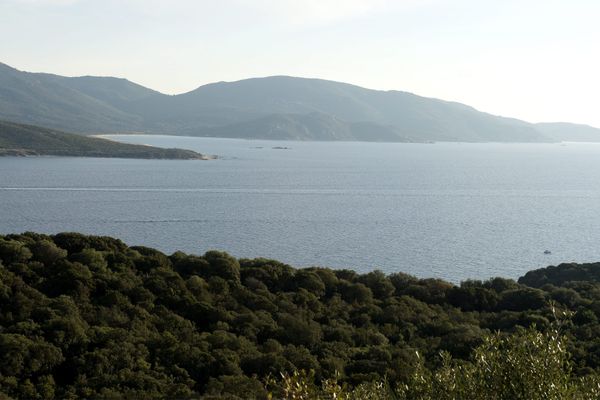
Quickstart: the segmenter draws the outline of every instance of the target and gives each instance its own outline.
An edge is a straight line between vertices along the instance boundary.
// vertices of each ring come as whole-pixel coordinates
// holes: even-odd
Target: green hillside
[[[20,156],[39,155],[97,157],[144,158],[179,159],[203,159],[207,157],[190,150],[176,149],[166,149],[147,146],[120,143],[108,140],[61,132],[41,127],[13,123],[0,120],[0,155],[15,155]]]
[[[141,118],[118,109],[109,103],[75,88],[64,84],[71,79],[53,75],[22,72],[0,63],[0,119],[43,126],[61,130],[80,132],[100,132],[124,130],[134,130],[141,128]],[[113,90],[110,98],[116,98]]]
[[[413,392],[407,399],[431,399],[414,393],[436,393],[477,388],[479,396],[434,397],[445,399],[594,399],[565,395],[571,378],[596,376],[600,363],[600,297],[599,264],[565,265],[529,273],[518,282],[502,278],[463,282],[459,286],[436,279],[420,279],[401,273],[386,275],[378,271],[364,274],[318,267],[297,269],[271,259],[236,259],[223,252],[210,251],[201,256],[177,252],[169,256],[149,247],[130,247],[117,239],[66,233],[51,236],[29,233],[0,236],[0,388],[0,392],[15,398],[161,398],[266,399],[268,382],[299,370],[315,372],[309,380],[320,385],[337,376],[337,382],[350,388],[386,379],[390,386],[404,385]],[[455,359],[445,369],[439,352]],[[486,393],[505,393],[499,397],[485,397]],[[554,334],[558,322],[561,338]]]

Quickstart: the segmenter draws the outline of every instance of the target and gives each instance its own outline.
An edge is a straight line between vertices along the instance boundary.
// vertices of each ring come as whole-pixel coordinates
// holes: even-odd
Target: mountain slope
[[[194,117],[209,115],[213,118],[203,118],[204,123],[224,126],[275,114],[307,114],[316,113],[327,114],[349,122],[369,122],[396,127],[405,136],[417,138],[421,141],[436,140],[479,142],[484,141],[520,141],[527,142],[550,141],[531,124],[513,119],[499,117],[484,113],[462,104],[427,98],[404,92],[371,90],[348,84],[317,79],[296,78],[284,76],[254,78],[231,83],[221,82],[203,86],[191,92],[174,97],[169,104],[158,107],[154,103],[150,108],[154,110],[160,108],[172,119],[193,128],[179,127],[189,134],[194,134],[193,129],[197,127],[193,118],[187,119],[196,112]],[[160,102],[166,99],[152,99]]]
[[[212,137],[226,137],[268,139],[327,141],[368,141],[391,142],[400,142],[419,141],[416,137],[405,136],[396,128],[366,121],[360,122],[348,122],[328,114],[314,112],[309,114],[276,114],[270,115],[245,122],[240,122],[224,126],[200,129],[200,134]]]
[[[137,132],[186,135],[309,140],[427,141],[504,142],[536,142],[559,141],[564,136],[545,126],[483,113],[463,104],[422,97],[407,92],[370,90],[349,84],[325,80],[278,76],[248,79],[235,82],[221,82],[205,85],[187,93],[171,96],[159,93],[123,79],[89,76],[72,78],[40,73],[27,73],[0,63],[0,118],[84,133]]]
[[[100,132],[113,132],[123,130],[131,131],[141,129],[141,116],[129,114],[118,109],[115,104],[96,97],[78,88],[76,83],[80,78],[66,78],[54,75],[22,72],[0,63],[0,118],[55,128],[89,133]],[[110,98],[117,98],[115,90],[111,90]],[[102,84],[97,91],[106,90],[106,84]]]
[[[535,125],[537,129],[547,136],[557,141],[589,142],[600,142],[600,129],[585,125],[560,122],[556,123],[539,123]]]
[[[147,146],[120,143],[104,139],[87,137],[80,135],[66,133],[30,125],[24,125],[4,121],[0,121],[0,155],[47,155],[70,156],[102,157],[137,158],[184,159],[202,159],[207,157],[190,150],[176,149],[166,149]]]

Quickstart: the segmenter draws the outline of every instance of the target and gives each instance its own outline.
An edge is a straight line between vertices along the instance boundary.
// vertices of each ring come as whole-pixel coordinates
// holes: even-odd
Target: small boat
[[[545,250],[543,253],[547,255],[551,254],[551,251],[549,250]]]

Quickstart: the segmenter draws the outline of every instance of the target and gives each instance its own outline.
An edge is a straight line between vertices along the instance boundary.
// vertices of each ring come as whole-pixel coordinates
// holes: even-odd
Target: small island
[[[174,148],[161,148],[144,145],[127,144],[100,138],[68,133],[31,125],[27,125],[4,121],[0,121],[0,156],[63,156],[86,157],[128,158],[151,159],[207,160],[217,158],[190,150]]]

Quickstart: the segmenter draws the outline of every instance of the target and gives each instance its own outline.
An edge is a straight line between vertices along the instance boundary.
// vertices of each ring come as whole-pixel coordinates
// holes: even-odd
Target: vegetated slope
[[[600,374],[596,371],[580,377],[572,373],[568,339],[561,330],[567,320],[557,314],[557,319],[550,328],[540,332],[535,326],[507,335],[493,333],[483,337],[483,343],[475,348],[470,360],[455,360],[445,351],[439,355],[439,364],[432,370],[426,369],[424,360],[420,357],[415,370],[407,380],[396,385],[384,380],[376,380],[351,387],[341,384],[336,377],[316,382],[311,371],[304,370],[281,374],[281,378],[269,380],[266,386],[270,398],[289,400],[303,399],[354,400],[376,399],[381,400],[486,400],[494,399],[561,400],[596,400],[600,398]]]
[[[403,142],[420,141],[418,137],[408,135],[404,136],[398,129],[392,126],[386,126],[371,122],[347,122],[328,114],[314,112],[309,114],[275,114],[253,120],[220,127],[204,128],[195,131],[196,135],[200,134],[204,136],[217,137],[269,139],[328,141],[368,141],[391,142]]]
[[[562,286],[574,282],[600,282],[600,263],[589,263],[581,264],[571,263],[569,264],[562,264],[559,266],[553,266],[538,269],[527,272],[523,277],[519,278],[519,283],[538,288],[547,285]]]
[[[101,157],[142,158],[187,159],[202,159],[206,157],[194,151],[181,149],[167,149],[148,146],[120,143],[108,140],[61,132],[36,126],[19,124],[4,121],[0,121],[0,155],[45,155],[68,156]]]
[[[404,92],[372,90],[349,84],[325,80],[278,76],[248,79],[235,82],[221,82],[205,85],[187,93],[173,96],[165,95],[125,80],[107,77],[64,77],[48,74],[23,72],[0,63],[0,118],[70,131],[94,133],[143,131],[149,133],[196,135],[201,136],[211,134],[227,137],[322,140],[416,141],[515,142],[544,142],[565,140],[564,135],[569,136],[569,126],[548,135],[549,129],[519,120],[491,115],[459,103],[427,98]],[[286,122],[273,129],[273,123],[278,120]]]
[[[353,385],[387,377],[391,383],[408,380],[418,364],[416,350],[427,361],[426,368],[434,368],[441,349],[460,359],[466,359],[487,334],[494,331],[512,332],[516,327],[534,324],[544,331],[555,317],[548,301],[553,300],[556,308],[577,311],[571,321],[562,328],[569,338],[576,374],[586,374],[599,367],[600,349],[595,333],[600,327],[600,284],[596,279],[583,282],[562,281],[535,289],[508,279],[496,278],[485,281],[467,281],[458,286],[436,279],[419,279],[400,273],[387,276],[377,271],[365,274],[324,268],[296,269],[271,259],[238,260],[222,252],[210,251],[202,256],[175,253],[169,256],[148,247],[129,247],[117,239],[66,233],[51,236],[28,233],[0,237],[0,391],[14,397],[81,397],[189,398],[207,394],[218,398],[265,398],[263,379],[296,369],[313,370],[318,381],[340,372],[340,381]]]
[[[222,82],[203,86],[191,92],[178,96],[174,99],[180,108],[186,105],[195,109],[214,108],[218,106],[224,109],[251,111],[257,115],[280,114],[310,114],[314,112],[331,115],[348,122],[371,122],[388,126],[392,125],[406,136],[417,137],[420,141],[435,140],[462,141],[515,141],[532,142],[549,140],[531,125],[522,121],[499,117],[480,112],[462,104],[427,98],[404,92],[371,90],[344,83],[317,79],[298,78],[285,76],[248,79],[231,83]],[[235,111],[224,115],[219,124],[224,125],[235,122]]]
[[[141,130],[142,117],[121,111],[114,102],[109,102],[77,88],[71,81],[84,78],[68,78],[47,74],[22,72],[0,63],[0,119],[32,124],[70,131],[90,133]],[[114,99],[120,97],[112,89],[109,98]],[[108,81],[104,81],[101,85],[105,85]],[[97,89],[101,92],[105,89]]]

